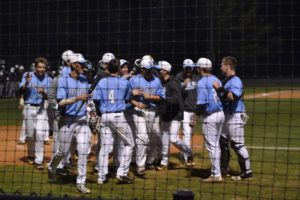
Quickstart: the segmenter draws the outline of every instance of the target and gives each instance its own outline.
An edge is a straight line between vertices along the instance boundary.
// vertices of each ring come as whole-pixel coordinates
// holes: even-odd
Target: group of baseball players
[[[188,169],[195,165],[192,148],[192,134],[197,121],[202,122],[202,131],[211,163],[211,175],[201,181],[206,182],[222,182],[224,176],[229,175],[230,146],[236,152],[241,170],[241,175],[230,177],[234,180],[243,180],[252,178],[249,155],[245,146],[244,135],[244,127],[248,119],[243,101],[243,86],[241,80],[236,74],[237,60],[230,56],[222,58],[221,69],[226,78],[222,83],[217,77],[212,74],[212,62],[207,58],[199,58],[195,64],[190,58],[183,61],[183,70],[175,76],[171,75],[172,67],[170,63],[166,61],[155,62],[151,55],[146,55],[134,62],[135,67],[131,68],[130,63],[123,59],[117,59],[113,53],[104,53],[98,67],[92,67],[82,54],[67,50],[62,55],[63,65],[58,76],[52,78],[45,72],[48,64],[47,59],[40,57],[35,59],[33,72],[24,73],[20,86],[20,91],[24,100],[24,127],[28,149],[28,162],[41,171],[44,167],[44,139],[49,136],[49,129],[53,130],[53,154],[47,168],[50,182],[55,182],[58,175],[63,175],[73,152],[77,151],[77,190],[82,193],[91,193],[90,189],[86,188],[87,164],[88,156],[91,152],[91,142],[92,134],[97,134],[96,155],[96,163],[93,170],[97,175],[97,183],[101,185],[107,183],[110,173],[115,173],[119,183],[129,184],[134,182],[134,178],[129,175],[130,166],[134,163],[136,167],[134,171],[137,176],[144,176],[147,170],[155,169],[159,171],[168,169],[170,147],[170,143],[180,150],[183,162]],[[113,157],[113,172],[109,170],[109,157]]]

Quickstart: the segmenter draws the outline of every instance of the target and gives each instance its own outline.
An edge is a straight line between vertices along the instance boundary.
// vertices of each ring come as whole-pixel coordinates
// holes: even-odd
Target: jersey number
[[[108,98],[111,104],[114,104],[115,102],[115,97],[114,90],[110,90]]]

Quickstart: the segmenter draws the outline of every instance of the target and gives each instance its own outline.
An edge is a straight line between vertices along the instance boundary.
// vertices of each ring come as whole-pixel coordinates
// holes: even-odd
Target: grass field
[[[248,199],[292,199],[300,199],[300,155],[300,99],[249,99],[245,101],[248,113],[250,118],[246,127],[246,142],[251,158],[251,162],[254,175],[254,179],[250,181],[234,182],[227,177],[223,183],[217,184],[205,184],[200,182],[200,178],[204,178],[209,175],[210,165],[207,152],[205,151],[197,152],[195,156],[196,165],[194,169],[190,170],[185,169],[178,159],[179,154],[173,154],[170,159],[171,165],[171,169],[162,172],[152,171],[148,171],[145,179],[135,177],[135,183],[131,185],[117,185],[115,179],[111,179],[107,184],[100,186],[95,183],[97,179],[91,172],[92,166],[89,162],[89,171],[87,185],[92,190],[92,194],[84,196],[94,198],[101,197],[105,199],[172,199],[172,193],[179,189],[188,189],[193,191],[196,199],[235,199],[239,200]],[[0,166],[0,188],[7,193],[21,192],[24,196],[34,192],[43,196],[50,193],[54,196],[62,196],[66,194],[70,196],[82,196],[76,191],[75,184],[76,170],[71,175],[55,184],[49,184],[46,171],[35,171],[31,165],[29,167],[25,162],[23,166]],[[15,124],[20,125],[21,119],[21,114],[16,109],[17,100],[0,100],[0,125],[11,125]],[[247,88],[244,93],[249,94],[256,92],[276,91],[277,88],[258,88],[260,89]],[[239,171],[236,155],[232,152],[232,159],[230,164],[233,174]],[[201,133],[199,124],[196,128],[196,134]]]

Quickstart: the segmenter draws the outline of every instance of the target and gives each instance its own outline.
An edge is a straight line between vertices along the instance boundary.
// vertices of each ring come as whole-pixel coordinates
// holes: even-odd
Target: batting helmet
[[[199,58],[196,64],[196,67],[205,68],[209,69],[212,68],[212,62],[207,58]]]

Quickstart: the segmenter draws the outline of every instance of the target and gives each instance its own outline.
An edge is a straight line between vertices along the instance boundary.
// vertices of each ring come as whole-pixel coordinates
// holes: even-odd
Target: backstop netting
[[[270,0],[266,1],[208,0],[200,1],[194,0],[184,1],[166,0],[162,1],[122,0],[101,1],[81,0],[0,0],[0,194],[0,198],[12,195],[17,198],[33,195],[45,198],[55,197],[119,199],[181,199],[179,190],[189,191],[193,199],[300,199],[300,94],[299,45],[299,15],[300,3],[296,1]],[[243,142],[243,134],[239,133],[225,144],[215,134],[216,122],[210,120],[208,110],[204,110],[200,118],[196,115],[202,107],[197,105],[208,105],[211,101],[202,104],[199,95],[208,88],[200,88],[201,62],[194,66],[183,65],[184,59],[191,59],[195,64],[201,57],[210,59],[212,63],[212,74],[222,81],[226,90],[211,89],[221,101],[223,110],[233,109],[228,102],[244,102],[248,118],[247,124],[243,109],[227,112],[226,119],[236,112],[239,119],[231,128],[232,134],[244,130],[245,146]],[[107,106],[101,100],[114,104],[125,99],[118,99],[108,90],[116,84],[116,78],[111,82],[101,81],[107,98],[101,96],[100,85],[94,91],[94,108],[97,114],[102,116],[93,134],[84,118],[86,114],[75,110],[84,110],[93,103],[87,103],[82,95],[104,70],[106,61],[102,56],[108,52],[113,53],[116,58],[128,61],[129,76],[125,77],[130,85],[119,85],[118,91],[127,89],[126,107],[119,108]],[[234,56],[238,62],[236,72],[244,84],[239,87],[239,94],[225,87],[227,82],[221,62],[224,56]],[[170,89],[163,77],[166,70],[161,70],[163,63],[158,61],[168,61],[172,67],[170,73],[178,78],[178,86]],[[140,63],[144,55],[150,55],[154,59],[152,77],[143,82],[136,77],[143,77],[149,66]],[[62,53],[67,50],[80,53],[90,62],[81,66],[80,54],[67,59],[74,64],[63,68]],[[170,139],[168,135],[168,125],[161,115],[165,116],[180,127]],[[64,161],[60,170],[54,170],[53,155],[60,154]],[[59,147],[68,130],[72,132],[64,142],[68,142],[66,153]],[[103,155],[108,161],[108,171],[105,167],[96,160]],[[166,103],[169,97],[180,99],[173,107]],[[36,69],[45,63],[46,73],[39,76]],[[126,143],[121,134],[131,134],[133,143]],[[73,78],[83,66],[89,73]],[[115,124],[129,124],[130,130],[123,131]],[[135,149],[132,156],[125,155],[130,145]],[[37,56],[48,59],[48,64],[40,60],[34,63]],[[220,126],[225,127],[221,134],[231,126],[222,121]],[[224,168],[224,157],[230,157],[228,166]],[[58,89],[54,93],[54,98],[48,92],[54,88]],[[58,102],[51,108],[51,98]],[[176,110],[180,114],[178,119],[173,116]],[[58,78],[58,87],[51,83]],[[124,166],[130,162],[129,173]],[[230,156],[224,153],[225,146],[229,151]],[[66,104],[77,105],[66,109]],[[220,174],[216,163],[221,163]],[[109,121],[111,116],[116,117],[114,122]],[[55,120],[59,128],[52,127]],[[104,75],[101,80],[110,80]],[[160,93],[155,92],[157,88],[161,88]],[[210,134],[216,138],[208,139]],[[102,106],[101,115],[98,106]],[[57,180],[52,180],[55,173]],[[69,103],[63,103],[69,98]]]

